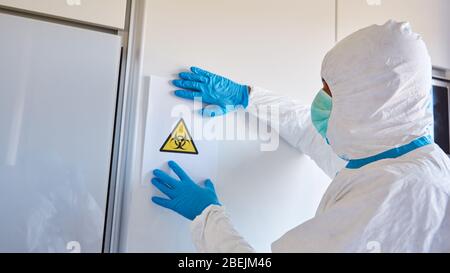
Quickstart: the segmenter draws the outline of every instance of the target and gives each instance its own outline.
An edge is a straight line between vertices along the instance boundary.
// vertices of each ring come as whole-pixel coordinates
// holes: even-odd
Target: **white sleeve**
[[[337,156],[332,149],[320,135],[313,126],[310,113],[310,106],[306,106],[298,102],[257,87],[252,87],[249,103],[248,112],[266,123],[279,133],[280,137],[301,152],[309,156],[330,178],[334,178],[337,173],[345,166],[346,162]]]
[[[314,160],[319,167],[331,178],[345,166],[346,162],[338,157],[331,148],[317,132],[312,124],[310,116],[310,108],[299,103],[259,88],[252,88],[248,110],[253,115],[257,117],[258,119],[268,123],[273,129],[277,130],[280,136],[291,145]],[[191,232],[195,246],[199,252],[232,253],[249,253],[255,251],[234,228],[224,208],[220,206],[210,206],[199,216],[191,223]],[[268,108],[275,108],[278,110],[267,114]]]
[[[191,225],[191,232],[194,244],[199,252],[204,253],[254,253],[255,251],[234,228],[229,217],[226,213],[224,207],[213,205],[205,209],[201,215],[195,218]]]

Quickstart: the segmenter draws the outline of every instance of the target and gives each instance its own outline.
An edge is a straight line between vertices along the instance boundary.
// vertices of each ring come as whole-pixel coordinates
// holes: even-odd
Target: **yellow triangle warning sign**
[[[163,145],[160,150],[162,152],[177,153],[194,154],[198,154],[198,151],[191,136],[183,119],[181,119],[176,126]]]

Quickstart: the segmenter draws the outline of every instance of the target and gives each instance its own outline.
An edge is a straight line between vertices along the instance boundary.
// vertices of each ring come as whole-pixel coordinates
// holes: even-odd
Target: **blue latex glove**
[[[193,220],[202,213],[205,209],[211,205],[221,205],[216,194],[213,183],[209,179],[204,182],[204,187],[197,185],[183,170],[179,165],[172,161],[167,164],[176,173],[180,180],[175,179],[164,172],[160,170],[156,170],[152,173],[156,176],[152,180],[153,185],[170,198],[168,199],[157,197],[152,198],[153,202],[161,206],[172,210],[178,213],[188,219]]]
[[[247,86],[238,84],[228,79],[201,69],[193,66],[190,71],[193,73],[185,72],[179,74],[180,79],[172,81],[176,87],[184,89],[175,91],[175,95],[182,98],[189,99],[201,98],[203,102],[211,105],[202,110],[202,115],[212,117],[222,115],[234,110],[238,107],[247,108],[249,101],[249,87]]]

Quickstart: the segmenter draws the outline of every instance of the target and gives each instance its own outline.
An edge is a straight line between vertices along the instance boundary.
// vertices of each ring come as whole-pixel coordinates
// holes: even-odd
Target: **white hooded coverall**
[[[278,252],[450,252],[450,159],[436,144],[426,145],[395,158],[378,160],[355,169],[345,168],[346,162],[339,158],[364,159],[407,144],[421,137],[430,135],[433,119],[430,109],[431,97],[431,62],[425,45],[420,36],[412,32],[409,24],[390,21],[381,26],[374,25],[356,32],[340,42],[325,56],[322,68],[322,76],[328,84],[332,93],[333,106],[328,127],[329,146],[315,130],[311,122],[310,108],[262,89],[252,88],[249,108],[254,110],[269,105],[279,105],[279,135],[294,147],[312,158],[333,180],[323,197],[315,217],[288,232],[272,245],[272,251]],[[194,243],[200,252],[253,252],[254,250],[235,230],[223,207],[211,206],[193,221],[191,228]]]

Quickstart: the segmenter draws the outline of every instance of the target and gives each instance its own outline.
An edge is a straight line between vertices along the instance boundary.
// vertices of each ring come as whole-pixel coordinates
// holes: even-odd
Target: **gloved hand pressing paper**
[[[202,110],[202,115],[210,117],[223,115],[231,111],[233,111],[240,106],[244,108],[247,108],[249,101],[249,87],[244,85],[238,84],[228,79],[193,66],[190,71],[193,73],[185,72],[179,74],[180,79],[172,81],[176,87],[184,89],[175,91],[176,96],[186,99],[202,98],[202,102],[213,105]]]
[[[173,170],[180,180],[178,180],[170,176],[166,173],[160,170],[156,170],[152,173],[156,176],[152,180],[152,184],[170,198],[168,199],[157,197],[152,198],[153,202],[165,208],[171,209],[188,219],[193,220],[203,212],[207,208],[212,205],[221,205],[216,194],[213,183],[209,179],[204,182],[204,187],[197,185],[184,171],[177,163],[171,161],[167,164]]]

